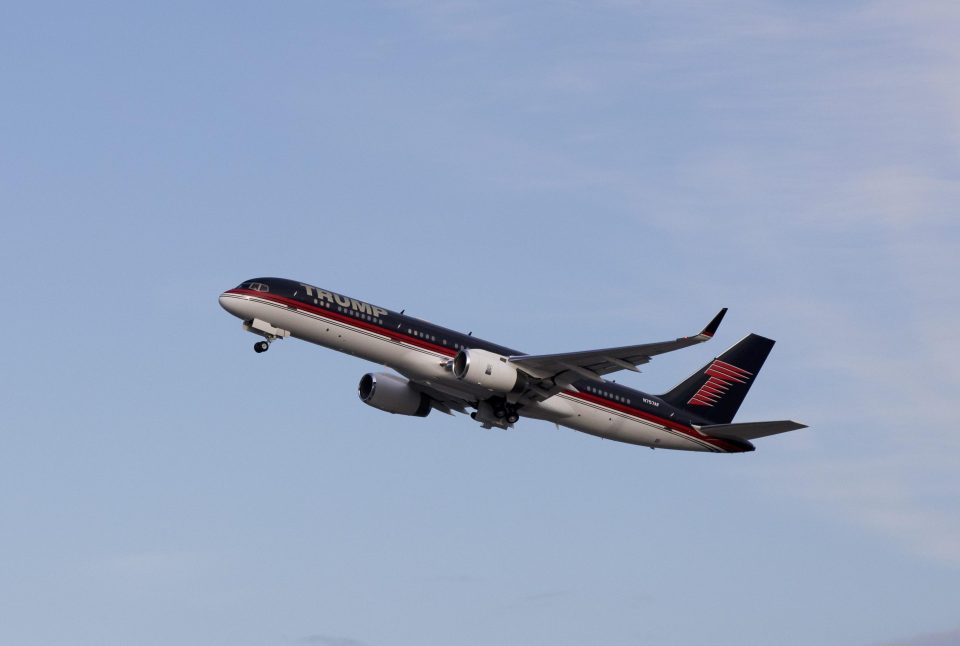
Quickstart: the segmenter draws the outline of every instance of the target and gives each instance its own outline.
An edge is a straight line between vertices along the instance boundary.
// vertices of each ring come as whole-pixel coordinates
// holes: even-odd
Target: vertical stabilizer
[[[706,419],[715,424],[727,424],[732,421],[774,344],[773,340],[754,334],[750,334],[667,393],[661,396],[663,400],[674,406]]]

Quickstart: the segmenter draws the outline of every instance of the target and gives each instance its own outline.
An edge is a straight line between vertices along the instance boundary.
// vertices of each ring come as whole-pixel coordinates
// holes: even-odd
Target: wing
[[[552,379],[556,381],[564,373],[570,373],[562,380],[568,383],[576,380],[577,376],[600,381],[603,375],[624,369],[638,372],[636,366],[647,363],[654,356],[677,350],[707,341],[714,335],[727,310],[723,308],[701,332],[693,336],[680,338],[670,341],[558,354],[510,356],[509,361],[529,374],[541,379]]]
[[[468,413],[467,409],[475,405],[467,394],[452,391],[448,389],[440,389],[432,385],[421,382],[410,377],[410,385],[415,389],[425,394],[430,397],[432,407],[444,413],[451,415],[455,412],[466,414]]]

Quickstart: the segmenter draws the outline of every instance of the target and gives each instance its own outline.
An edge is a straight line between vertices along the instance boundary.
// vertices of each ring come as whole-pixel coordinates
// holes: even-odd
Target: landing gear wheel
[[[516,423],[519,419],[519,415],[515,413],[510,413],[507,417],[506,419],[508,423],[512,424]]]
[[[507,416],[507,413],[505,409],[499,407],[494,409],[494,416],[498,419],[502,419]]]
[[[269,343],[265,341],[259,341],[254,344],[254,349],[256,353],[263,353],[269,349]]]

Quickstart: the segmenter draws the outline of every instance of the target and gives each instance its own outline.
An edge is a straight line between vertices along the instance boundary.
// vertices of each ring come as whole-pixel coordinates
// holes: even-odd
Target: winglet
[[[704,336],[708,338],[712,338],[716,332],[728,309],[723,307],[720,311],[700,333],[699,336]]]

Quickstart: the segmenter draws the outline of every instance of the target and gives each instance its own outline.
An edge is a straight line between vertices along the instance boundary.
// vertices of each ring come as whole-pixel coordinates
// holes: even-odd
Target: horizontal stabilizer
[[[780,421],[768,421],[694,426],[695,429],[705,434],[716,438],[747,441],[767,436],[806,428],[806,425],[795,421],[782,420]]]

